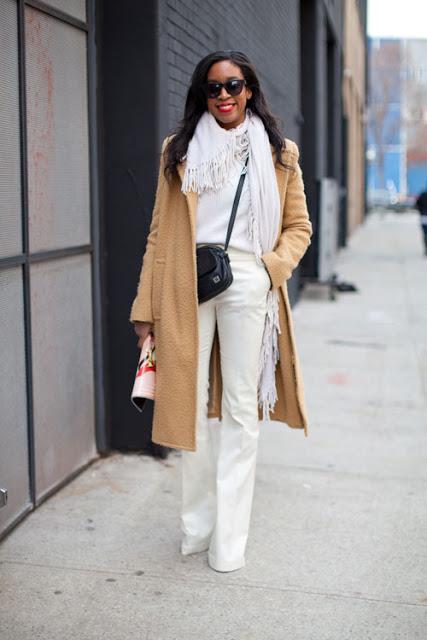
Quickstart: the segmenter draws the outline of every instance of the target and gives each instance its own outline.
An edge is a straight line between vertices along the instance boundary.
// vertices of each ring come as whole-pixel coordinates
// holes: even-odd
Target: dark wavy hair
[[[281,157],[281,152],[285,145],[284,139],[281,133],[278,120],[270,111],[263,93],[254,66],[243,52],[229,50],[222,50],[211,53],[200,60],[193,72],[185,103],[184,116],[173,133],[173,137],[165,147],[165,176],[172,176],[176,171],[176,166],[187,152],[188,146],[200,118],[207,109],[207,100],[204,88],[210,67],[218,61],[228,60],[240,68],[247,85],[252,92],[252,96],[247,102],[247,107],[261,118],[268,135],[269,139],[275,150],[276,162],[285,166]]]

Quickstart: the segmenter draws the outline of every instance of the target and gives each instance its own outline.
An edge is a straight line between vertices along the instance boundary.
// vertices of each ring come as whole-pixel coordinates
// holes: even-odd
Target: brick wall
[[[165,68],[163,94],[168,102],[167,129],[172,130],[182,116],[185,98],[191,74],[198,61],[210,52],[220,49],[236,49],[246,53],[255,65],[265,94],[272,110],[284,123],[283,130],[286,136],[298,140],[298,128],[296,120],[300,110],[299,67],[299,0],[290,0],[285,3],[281,0],[271,0],[261,3],[256,0],[237,0],[232,3],[221,0],[203,0],[199,3],[192,0],[162,0],[161,15],[161,28],[165,50],[161,52],[161,62]]]

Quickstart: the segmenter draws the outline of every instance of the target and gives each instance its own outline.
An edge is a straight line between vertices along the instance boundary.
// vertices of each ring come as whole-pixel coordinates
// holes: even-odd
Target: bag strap
[[[226,240],[224,250],[227,251],[228,246],[235,219],[244,181],[246,176],[247,170],[247,166],[249,158],[249,155],[248,155],[241,173],[238,185],[233,204],[227,232]]]

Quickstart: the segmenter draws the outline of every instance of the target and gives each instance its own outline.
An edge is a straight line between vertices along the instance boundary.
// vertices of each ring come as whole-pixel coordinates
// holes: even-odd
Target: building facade
[[[411,204],[417,195],[427,187],[427,39],[370,39],[369,44],[369,86],[367,141],[367,180],[368,200],[374,206],[380,204],[398,205],[402,203]]]
[[[355,0],[315,2],[302,0],[300,4],[301,26],[301,104],[302,111],[301,142],[303,165],[310,215],[314,230],[312,245],[302,261],[302,275],[310,279],[321,279],[329,276],[333,270],[333,258],[327,270],[321,268],[327,254],[334,256],[339,247],[344,246],[351,231],[364,219],[364,128],[366,35],[366,2],[359,2]],[[335,211],[331,220],[327,220],[328,214],[322,212],[322,190],[329,185],[333,187],[331,202]]]
[[[342,83],[344,132],[343,133],[343,161],[344,169],[343,174],[346,193],[345,211],[346,229],[342,229],[342,236],[351,235],[352,231],[363,221],[365,214],[365,132],[366,110],[366,57],[367,53],[365,45],[366,33],[366,14],[355,0],[346,0],[344,7],[344,27],[343,32],[344,38],[343,57],[344,65]]]
[[[284,135],[298,142],[314,233],[311,247],[288,285],[294,303],[304,276],[317,277],[320,180],[328,176],[341,186],[346,185],[343,161],[349,144],[343,128],[345,117],[342,94],[344,35],[343,4],[332,0],[242,1],[149,0],[142,2],[103,0],[0,0],[0,51],[4,68],[0,78],[0,150],[2,167],[0,185],[0,343],[3,355],[0,385],[0,488],[7,488],[8,502],[0,510],[0,536],[12,528],[21,518],[97,456],[115,449],[145,450],[163,456],[167,451],[150,443],[151,405],[140,415],[128,400],[138,357],[134,332],[128,320],[151,219],[161,140],[179,123],[190,76],[199,59],[214,49],[244,50],[255,64],[270,105],[283,124]],[[337,244],[347,236],[347,211],[344,197],[340,199]],[[365,3],[356,3],[352,11],[358,16]],[[362,37],[352,46],[363,47]]]

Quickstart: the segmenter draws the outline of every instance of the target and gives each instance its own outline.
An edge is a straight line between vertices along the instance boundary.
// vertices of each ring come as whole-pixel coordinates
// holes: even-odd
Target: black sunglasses
[[[243,79],[232,79],[223,83],[212,81],[208,81],[205,86],[205,91],[208,98],[217,98],[221,93],[223,86],[229,95],[234,97],[238,95],[242,92],[243,88],[246,84],[246,81]]]

